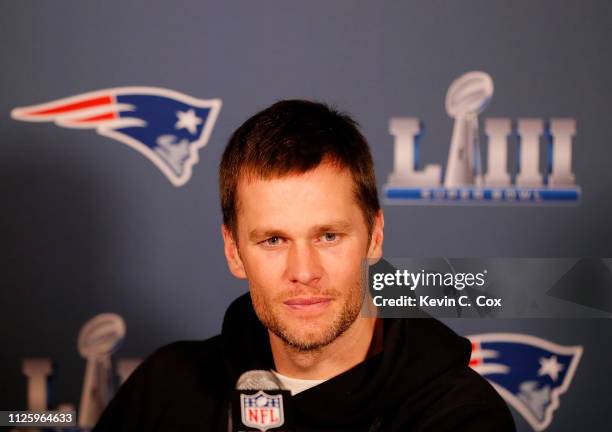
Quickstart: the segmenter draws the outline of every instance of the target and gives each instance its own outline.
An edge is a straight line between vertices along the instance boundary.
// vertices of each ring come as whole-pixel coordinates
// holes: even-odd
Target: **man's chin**
[[[311,334],[307,335],[301,334],[299,335],[283,333],[279,335],[285,344],[300,351],[313,351],[324,347],[328,345],[336,339],[334,336],[323,336],[319,334]]]
[[[284,325],[280,328],[273,332],[283,340],[289,346],[305,351],[321,348],[328,345],[332,342],[339,336],[340,330],[335,326],[330,326],[332,319],[325,317],[320,319],[300,320],[289,320],[283,321]]]
[[[349,328],[356,318],[353,314],[343,313],[343,310],[338,310],[338,306],[334,301],[324,305],[318,309],[309,309],[291,308],[283,304],[272,313],[268,315],[269,319],[261,321],[267,328],[287,345],[302,351],[309,351],[324,347],[330,344]]]

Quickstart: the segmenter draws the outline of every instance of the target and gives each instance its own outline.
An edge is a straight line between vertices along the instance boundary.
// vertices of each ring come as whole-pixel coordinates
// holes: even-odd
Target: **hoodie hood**
[[[347,428],[365,424],[408,405],[417,416],[419,411],[441,395],[448,386],[447,373],[468,366],[471,350],[470,343],[436,320],[429,318],[408,319],[384,319],[383,342],[382,350],[349,370],[293,397],[294,418],[302,424],[307,424],[314,429],[318,427]],[[253,309],[249,295],[245,294],[234,301],[226,312],[222,332],[222,339],[224,363],[230,376],[234,383],[243,372],[255,369],[275,369],[267,330],[259,321]]]

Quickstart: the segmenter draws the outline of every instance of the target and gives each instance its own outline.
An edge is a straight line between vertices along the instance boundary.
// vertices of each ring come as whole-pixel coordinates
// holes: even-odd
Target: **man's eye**
[[[325,233],[322,237],[325,242],[335,242],[338,238],[338,234],[334,233]]]
[[[274,236],[275,237],[271,237],[265,240],[264,241],[263,243],[268,246],[276,246],[281,244],[282,240],[280,237]]]

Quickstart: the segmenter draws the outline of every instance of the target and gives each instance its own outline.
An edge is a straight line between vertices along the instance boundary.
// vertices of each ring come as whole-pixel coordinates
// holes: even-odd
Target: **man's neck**
[[[365,318],[359,317],[345,332],[328,345],[314,350],[304,351],[295,348],[288,345],[273,333],[269,332],[271,348],[276,369],[280,373],[289,377],[304,379],[328,379],[344,372],[365,360],[368,355],[379,350],[381,345],[381,337],[382,325],[376,325],[377,321],[375,318]]]

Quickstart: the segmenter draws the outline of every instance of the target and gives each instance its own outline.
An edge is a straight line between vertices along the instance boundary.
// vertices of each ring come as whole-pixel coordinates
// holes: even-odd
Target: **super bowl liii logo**
[[[389,131],[394,137],[394,168],[382,190],[386,204],[477,204],[499,205],[504,204],[570,204],[579,202],[581,192],[572,170],[572,139],[576,132],[575,119],[555,118],[546,121],[538,118],[519,118],[514,127],[510,118],[490,118],[484,120],[484,133],[487,138],[487,171],[483,172],[478,116],[485,108],[493,95],[493,80],[488,74],[478,71],[463,74],[451,84],[446,95],[446,112],[455,119],[445,173],[439,164],[426,165],[422,170],[419,166],[419,147],[423,129],[418,118],[391,118]],[[509,138],[514,133],[518,139],[517,156],[517,170],[513,184],[507,171]],[[540,137],[546,144],[547,166],[545,174],[540,172]]]

